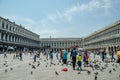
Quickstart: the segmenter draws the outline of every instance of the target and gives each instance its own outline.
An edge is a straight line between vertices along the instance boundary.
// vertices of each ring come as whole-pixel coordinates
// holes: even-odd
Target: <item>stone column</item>
[[[0,20],[0,29],[2,26],[2,20]]]
[[[3,39],[5,42],[5,34],[3,34]]]
[[[16,43],[18,43],[18,37],[16,37]]]
[[[9,34],[7,37],[7,41],[9,41]]]
[[[12,42],[12,35],[10,41]]]
[[[57,42],[56,43],[56,47],[58,47]]]
[[[2,35],[0,31],[0,41],[1,39],[1,35]]]

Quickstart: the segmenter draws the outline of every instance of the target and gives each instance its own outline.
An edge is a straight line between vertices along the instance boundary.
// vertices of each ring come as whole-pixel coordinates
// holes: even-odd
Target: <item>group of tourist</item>
[[[89,54],[91,53],[86,50],[87,51],[77,51],[76,48],[73,48],[71,51],[71,52],[66,51],[65,49],[61,49],[61,51],[59,52],[55,52],[51,49],[50,49],[41,53],[44,53],[42,54],[46,56],[46,60],[50,60],[50,63],[53,64],[53,57],[55,53],[56,55],[56,59],[60,61],[58,62],[62,62],[64,64],[68,65],[68,59],[69,61],[68,57],[69,59],[68,55],[70,52],[70,58],[72,65],[74,71],[76,68],[76,63],[78,65],[78,69],[82,70],[80,69],[82,69],[82,64],[87,67],[89,63]],[[33,61],[36,62],[37,57],[40,58],[40,52],[36,51],[32,51],[34,52],[29,52],[32,57],[33,54]],[[15,58],[16,57],[17,57],[21,60],[20,61],[24,60],[22,59],[23,53],[22,51],[17,51],[16,54]],[[100,52],[102,53],[99,52],[99,54],[101,54],[102,61],[104,62],[104,60],[106,56],[106,52],[104,51]],[[119,48],[116,55],[117,55],[117,62],[120,63],[120,48]],[[111,59],[114,59],[115,62],[114,54],[115,53],[111,52]],[[5,59],[7,56],[5,51],[4,56]],[[96,53],[94,53],[92,54],[96,55]]]
[[[58,59],[60,63],[61,61],[62,63],[63,64],[68,65],[68,54],[70,54],[70,59],[72,63],[73,70],[75,70],[76,64],[77,62],[78,68],[79,69],[83,69],[81,68],[82,64],[82,59],[83,61],[85,66],[88,66],[88,61],[89,57],[87,51],[83,54],[82,52],[80,53],[75,49],[77,48],[73,48],[70,53],[64,49],[61,49],[60,54],[59,52],[55,52],[54,54],[53,50],[50,50],[48,54],[46,53],[48,52],[44,52],[47,57],[47,61],[48,60],[48,56],[49,54],[49,58],[52,65],[53,61],[52,63],[53,59],[53,55],[56,54],[57,61]],[[59,60],[58,58],[59,56]]]

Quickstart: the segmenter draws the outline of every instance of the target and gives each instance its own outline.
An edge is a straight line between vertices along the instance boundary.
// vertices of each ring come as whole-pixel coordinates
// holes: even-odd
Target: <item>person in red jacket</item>
[[[88,61],[89,57],[86,53],[85,56],[85,61],[87,67],[88,65]]]

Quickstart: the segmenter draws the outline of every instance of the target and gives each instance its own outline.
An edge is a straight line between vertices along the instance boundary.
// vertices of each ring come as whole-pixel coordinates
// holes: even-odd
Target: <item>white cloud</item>
[[[27,28],[27,29],[32,30],[32,31],[41,35],[41,37],[49,37],[51,34],[51,36],[60,37],[58,36],[63,35],[66,33],[61,33],[63,32],[57,29],[51,28],[50,29],[51,24],[62,21],[71,21],[75,15],[79,14],[80,16],[80,13],[85,13],[89,12],[88,13],[94,10],[98,10],[101,9],[105,10],[105,13],[109,13],[110,9],[114,6],[112,2],[114,0],[91,0],[90,2],[82,4],[78,3],[75,5],[69,8],[65,9],[62,11],[56,10],[56,12],[52,14],[48,14],[45,19],[44,17],[42,20],[38,21],[28,18],[19,16],[20,17],[16,16],[8,16],[6,17],[10,19],[11,20],[15,20],[13,21],[18,22]]]
[[[83,13],[86,12],[84,13],[89,12],[95,10],[103,9],[105,12],[106,14],[106,12],[109,13],[111,7],[112,9],[113,5],[111,4],[113,4],[113,0],[91,0],[90,2],[82,4],[77,4],[73,6],[72,7],[60,12],[60,11],[57,10],[55,13],[51,14],[48,15],[46,19],[46,21],[49,20],[52,22],[55,22],[62,19],[63,20],[71,21],[74,16],[75,15],[79,13]]]
[[[58,30],[54,29],[45,29],[47,28],[40,30],[39,30],[38,34],[39,32],[40,36],[45,38],[46,37],[53,36],[57,36],[59,32]]]
[[[20,25],[18,24],[22,24],[22,26],[29,30],[34,32],[38,34],[42,37],[49,37],[51,35],[52,36],[53,35],[55,37],[58,35],[59,31],[60,30],[49,28],[49,25],[47,23],[49,22],[45,22],[47,21],[43,19],[42,21],[37,21],[26,17],[20,16],[13,15],[15,16],[11,15],[6,16],[4,17],[10,19],[10,21],[15,21],[16,23],[16,24]],[[52,20],[52,17],[49,17],[50,20]]]
[[[20,16],[12,15],[8,15],[3,17],[11,19],[9,20],[12,21],[19,25],[20,24],[24,27],[30,30],[32,30],[34,26],[37,26],[38,25],[36,21],[29,18]]]
[[[111,0],[104,0],[104,5],[102,6],[104,9],[106,14],[110,14],[109,11],[112,7],[113,5]]]

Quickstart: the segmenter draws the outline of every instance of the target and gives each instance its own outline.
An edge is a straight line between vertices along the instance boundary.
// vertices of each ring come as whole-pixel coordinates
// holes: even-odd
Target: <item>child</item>
[[[85,61],[87,68],[88,66],[88,61],[89,57],[86,53],[85,56]]]
[[[78,70],[79,68],[82,69],[81,67],[82,65],[82,57],[80,53],[77,57],[77,58]]]

